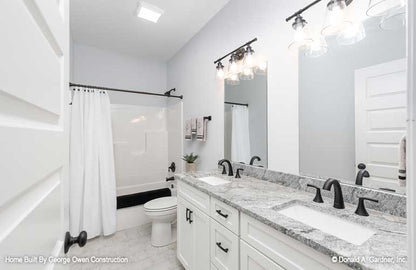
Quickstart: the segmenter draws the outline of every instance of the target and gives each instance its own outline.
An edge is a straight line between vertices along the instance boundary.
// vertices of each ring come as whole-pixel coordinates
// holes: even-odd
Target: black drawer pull
[[[222,247],[221,242],[216,242],[216,244],[223,252],[228,253],[229,249],[227,248]]]
[[[190,211],[187,207],[186,209],[186,221],[189,221],[189,211]]]
[[[191,210],[189,210],[189,223],[190,225],[193,221],[193,218],[192,220],[191,216],[193,213],[193,211]]]
[[[222,210],[216,210],[217,213],[221,216],[225,218],[228,218],[228,214],[224,214],[220,211]]]

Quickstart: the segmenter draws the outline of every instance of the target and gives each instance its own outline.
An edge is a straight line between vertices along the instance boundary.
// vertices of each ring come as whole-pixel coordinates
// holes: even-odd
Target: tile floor
[[[77,245],[72,247],[68,254],[71,260],[73,256],[90,258],[92,256],[100,257],[104,256],[115,257],[119,256],[128,258],[128,263],[72,263],[61,269],[76,270],[94,270],[98,269],[121,270],[180,270],[184,269],[176,258],[176,242],[168,246],[157,248],[152,246],[150,240],[151,227],[150,224],[139,227],[120,231],[113,235],[108,237],[101,237],[89,240],[86,246],[80,249]]]

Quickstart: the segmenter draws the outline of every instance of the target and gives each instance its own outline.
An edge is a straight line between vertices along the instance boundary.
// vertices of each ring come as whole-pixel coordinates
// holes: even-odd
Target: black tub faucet
[[[261,158],[258,156],[253,156],[250,161],[249,164],[252,165],[254,164],[254,160],[255,161],[258,160],[256,161],[261,161]]]
[[[326,180],[323,186],[323,189],[328,191],[331,190],[331,187],[334,186],[334,208],[341,209],[345,209],[344,202],[341,186],[339,181],[335,179],[329,179],[327,180]]]
[[[226,159],[223,159],[219,161],[218,164],[219,165],[223,165],[223,163],[226,163],[228,166],[228,176],[233,176],[234,172],[233,174],[233,169],[230,161]]]
[[[359,170],[356,177],[356,181],[355,184],[358,185],[363,185],[363,177],[367,177],[366,178],[370,177],[370,175],[368,171],[364,169],[366,169],[366,165],[362,163],[358,164],[358,166]]]

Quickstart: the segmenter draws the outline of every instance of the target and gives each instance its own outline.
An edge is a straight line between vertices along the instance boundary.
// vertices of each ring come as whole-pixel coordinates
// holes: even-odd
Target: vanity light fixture
[[[242,65],[242,69],[240,75],[240,79],[243,80],[250,80],[254,79],[254,51],[250,45],[248,45],[246,49],[245,54]]]
[[[406,24],[406,9],[405,5],[399,7],[391,9],[382,19],[379,25],[381,29],[388,30],[394,30],[399,29],[405,26]]]
[[[319,57],[327,53],[328,51],[328,46],[324,36],[320,35],[319,37],[313,39],[313,40],[309,45],[305,51],[305,55],[312,58]]]
[[[312,42],[312,39],[310,39],[307,29],[305,29],[307,23],[305,19],[299,14],[297,14],[294,23],[293,21],[292,27],[294,30],[294,34],[292,42],[289,45],[289,49],[292,50],[302,49],[303,48],[307,45]]]
[[[224,67],[222,63],[220,62],[218,62],[216,67],[217,71],[217,78],[219,79],[223,79],[225,74],[224,73]]]
[[[140,1],[136,12],[137,17],[142,18],[146,20],[150,21],[154,23],[157,23],[160,17],[164,12],[163,10],[158,7],[142,1]]]
[[[337,35],[336,39],[339,45],[352,45],[362,40],[367,36],[362,22],[353,20],[348,6],[352,3],[353,0],[330,0],[327,5],[325,20],[320,35],[310,40],[312,41],[306,41],[305,34],[300,35],[296,32],[305,27],[306,21],[301,16],[302,13],[313,6],[322,1],[323,0],[315,0],[315,1],[286,18],[287,22],[294,18],[295,20],[292,26],[295,30],[295,35],[294,39],[289,46],[289,48],[293,47],[304,50],[305,55],[309,57],[318,57],[324,54],[328,51],[328,46],[325,38],[326,36]],[[405,1],[403,0],[372,0],[369,2],[392,1]],[[302,40],[302,35],[303,35],[304,44],[298,43],[295,41]]]
[[[389,11],[400,8],[405,6],[405,1],[403,0],[370,0],[369,2],[369,6],[366,13],[369,17],[373,17],[384,16],[388,15]]]
[[[360,20],[360,22],[354,23],[349,26],[342,32],[337,36],[337,43],[340,45],[351,45],[357,43],[362,40],[366,37],[366,32],[363,24]]]
[[[253,68],[255,63],[254,62],[254,51],[250,45],[248,45],[246,49],[246,51],[244,59],[244,66],[251,68]]]
[[[254,38],[231,52],[218,59],[213,63],[216,64],[217,78],[220,79],[224,78],[226,83],[232,85],[236,85],[240,84],[240,80],[251,80],[255,78],[255,74],[262,75],[266,73],[267,67],[267,63],[264,59],[257,56],[251,45],[253,42],[257,41],[257,38]],[[221,61],[230,55],[228,67],[226,73],[224,73],[224,67]]]
[[[345,0],[332,0],[328,2],[325,20],[321,33],[325,36],[333,35],[340,33],[353,23],[347,19],[347,4]]]
[[[232,85],[238,85],[240,84],[239,75],[239,66],[237,62],[237,58],[236,54],[233,54],[230,59],[229,62],[228,70],[226,80],[227,84]]]

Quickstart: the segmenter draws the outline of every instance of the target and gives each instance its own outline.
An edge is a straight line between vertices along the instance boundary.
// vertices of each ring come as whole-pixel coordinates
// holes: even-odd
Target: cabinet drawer
[[[178,186],[178,195],[181,196],[197,207],[202,211],[208,215],[210,214],[210,196],[200,191],[181,181],[179,181]]]
[[[210,216],[237,235],[239,235],[239,211],[236,209],[214,198],[211,198],[211,212]]]
[[[287,270],[340,270],[351,269],[344,265],[332,263],[330,257],[316,251],[300,242],[285,235],[245,214],[241,214],[240,227],[241,239],[242,239],[260,252],[267,256],[273,261]]]
[[[239,239],[237,236],[213,219],[211,219],[211,241],[210,245],[211,253],[211,262],[220,270],[239,270]]]
[[[242,240],[240,240],[240,270],[286,270],[265,256],[249,245]]]

